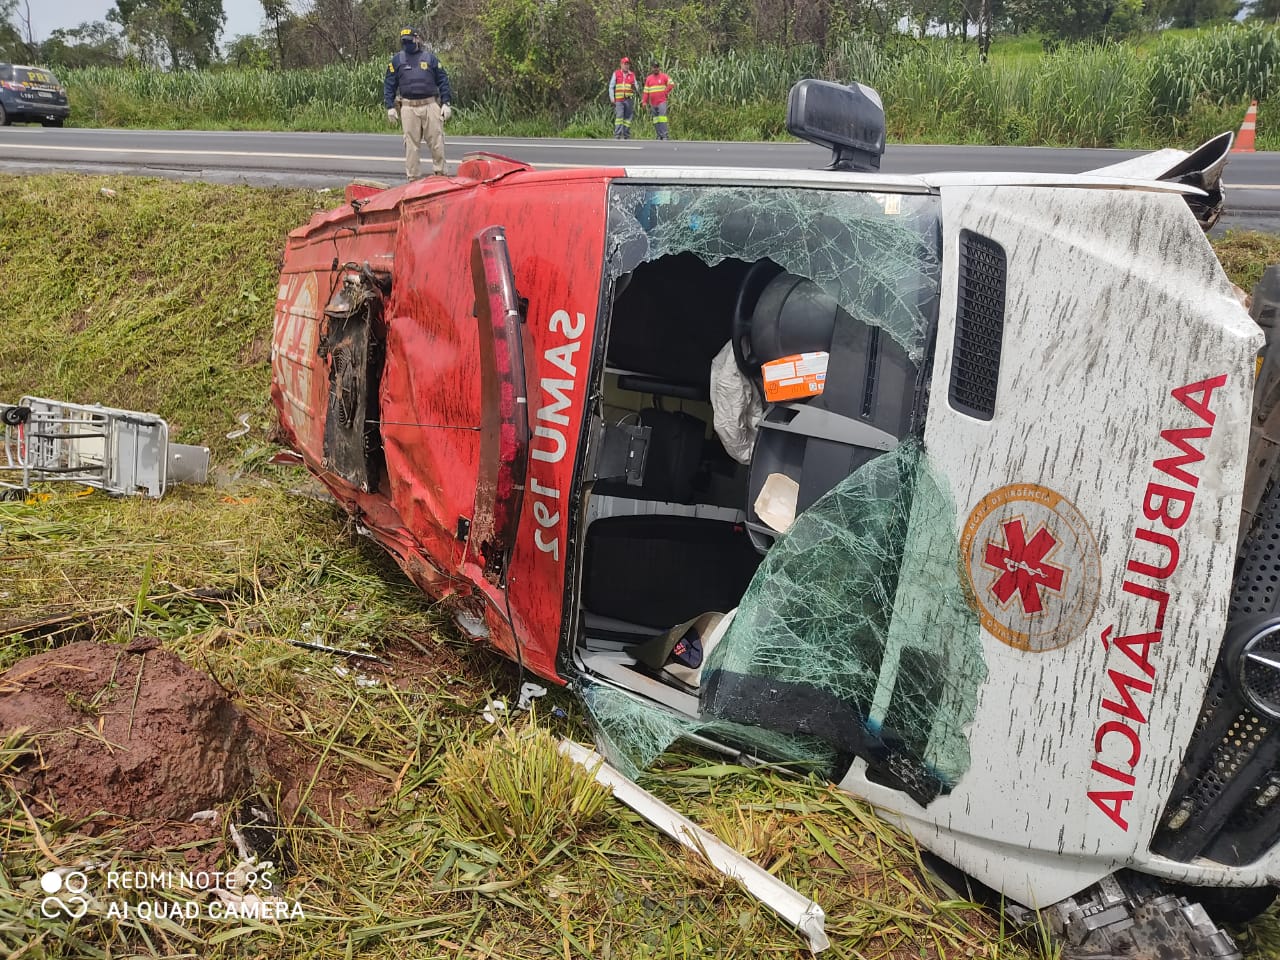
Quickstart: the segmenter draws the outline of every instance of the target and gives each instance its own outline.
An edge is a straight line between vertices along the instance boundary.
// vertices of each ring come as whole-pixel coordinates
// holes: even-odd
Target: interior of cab
[[[614,281],[598,417],[609,427],[629,427],[640,439],[644,469],[629,476],[599,476],[585,486],[576,657],[586,670],[696,717],[701,661],[722,635],[762,559],[785,526],[768,506],[779,483],[792,516],[801,513],[861,465],[893,448],[913,427],[919,369],[899,344],[879,327],[849,315],[817,282],[789,271],[768,257],[751,261],[729,257],[712,264],[692,252],[678,252],[643,261]],[[812,351],[829,355],[824,387],[816,395],[770,402],[764,396],[763,364]],[[747,423],[747,436],[732,428]]]

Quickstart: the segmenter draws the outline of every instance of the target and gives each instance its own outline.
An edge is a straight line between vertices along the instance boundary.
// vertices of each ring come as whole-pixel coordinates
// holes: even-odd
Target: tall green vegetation
[[[900,141],[1115,146],[1191,144],[1238,125],[1251,98],[1261,100],[1261,144],[1280,146],[1280,100],[1273,95],[1280,78],[1280,28],[1257,24],[1218,27],[1189,35],[1165,35],[1140,56],[1130,44],[1066,45],[1039,55],[978,60],[973,45],[935,40],[883,44],[856,36],[826,43],[746,49],[709,57],[664,57],[663,63],[677,82],[673,129],[682,138],[763,139],[783,135],[787,90],[803,76],[866,82],[881,91],[893,139]],[[67,72],[77,122],[92,125],[226,126],[271,129],[386,129],[379,107],[382,59],[313,70],[234,70],[178,72],[98,68]],[[553,84],[543,57],[569,56],[568,45],[539,46],[509,24],[508,67],[493,74],[482,58],[457,57],[449,62],[459,107],[450,133],[607,135],[611,127],[604,98],[605,73],[616,54],[575,64],[577,81]],[[621,48],[637,58],[660,48]],[[568,26],[557,22],[547,35],[567,34]],[[637,135],[651,135],[641,123]]]

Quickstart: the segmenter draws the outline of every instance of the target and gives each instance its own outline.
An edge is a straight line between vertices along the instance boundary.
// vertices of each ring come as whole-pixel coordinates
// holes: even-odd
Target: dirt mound
[[[0,676],[0,736],[22,726],[38,737],[40,761],[26,766],[24,793],[54,803],[61,813],[82,817],[100,811],[133,818],[165,818],[183,820],[249,787],[261,746],[247,719],[208,676],[194,670],[153,641],[139,640],[126,647],[89,641],[75,643],[22,660]]]

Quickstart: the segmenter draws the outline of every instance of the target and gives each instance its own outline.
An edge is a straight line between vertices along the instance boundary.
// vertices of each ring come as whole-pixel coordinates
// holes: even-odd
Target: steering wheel
[[[731,339],[735,360],[740,371],[759,387],[761,383],[760,360],[755,354],[751,342],[751,325],[753,313],[763,291],[776,276],[784,272],[783,268],[768,259],[754,262],[744,276],[735,297],[731,329]]]

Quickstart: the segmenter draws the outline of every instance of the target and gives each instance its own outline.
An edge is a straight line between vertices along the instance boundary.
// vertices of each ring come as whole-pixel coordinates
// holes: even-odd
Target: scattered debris
[[[292,645],[302,648],[328,653],[345,657],[354,657],[373,661],[385,665],[390,665],[386,659],[375,654],[353,650],[340,648],[316,642],[296,639],[291,639],[287,641]]]
[[[209,822],[216,823],[218,820],[218,811],[215,809],[208,809],[195,812],[188,818],[188,822]]]
[[[15,405],[0,404],[0,493],[22,499],[36,482],[74,482],[115,495],[160,498],[173,483],[206,483],[211,452],[204,446],[170,443],[168,422],[154,414],[25,396]]]
[[[547,694],[547,688],[535,683],[527,682],[522,685],[519,694],[517,704],[515,709],[521,711],[528,710],[534,699],[541,698]]]
[[[806,939],[812,952],[818,953],[831,945],[824,931],[825,913],[817,903],[804,896],[643,789],[605,762],[599,754],[569,740],[561,740],[560,751],[589,771],[597,782],[610,789],[616,798],[638,813],[684,847],[701,855],[721,873],[740,882],[746,890],[796,928]]]
[[[111,188],[106,187],[102,187],[99,192],[102,196],[109,198],[117,198],[117,191]]]
[[[229,432],[225,435],[226,439],[237,439],[246,435],[250,432],[251,428],[250,421],[251,414],[247,412],[238,415],[236,419],[240,423],[240,427]]]
[[[301,465],[305,462],[302,456],[296,452],[291,450],[282,450],[270,456],[268,463],[274,465]]]
[[[505,701],[499,700],[493,700],[487,704],[482,713],[483,718],[489,723],[493,724],[497,723],[500,715],[506,714],[507,708]]]
[[[378,686],[380,682],[378,679],[359,673],[354,673],[347,668],[336,664],[332,669],[338,675],[345,678],[349,676],[353,678],[356,685],[363,688]]]

